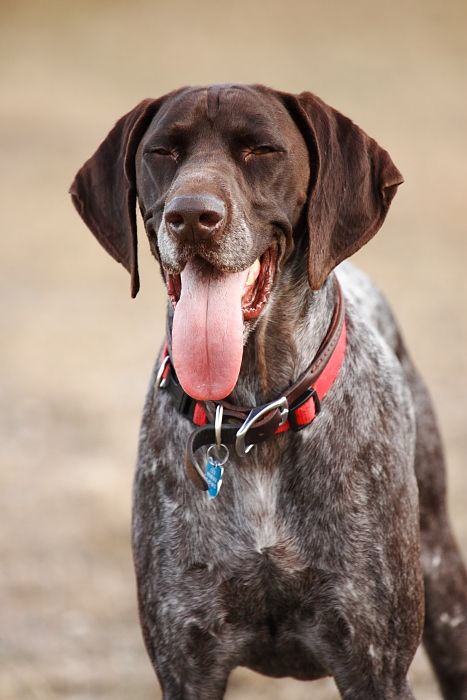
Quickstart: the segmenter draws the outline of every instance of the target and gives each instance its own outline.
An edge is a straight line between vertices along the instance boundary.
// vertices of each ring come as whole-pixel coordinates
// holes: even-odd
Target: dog
[[[467,700],[467,576],[448,522],[442,447],[429,395],[411,360],[386,301],[368,278],[345,260],[378,232],[402,178],[387,152],[346,117],[309,92],[295,95],[266,88],[233,84],[179,89],[158,99],[145,100],[118,121],[93,156],[81,167],[70,190],[79,214],[103,247],[130,272],[132,297],[139,289],[135,208],[138,203],[152,250],[168,289],[167,340],[158,358],[144,410],[134,488],[133,541],[141,623],[146,646],[166,700],[223,698],[230,671],[240,665],[273,677],[289,676],[306,681],[332,675],[342,698],[350,700],[414,698],[407,682],[407,671],[422,637],[445,699]]]

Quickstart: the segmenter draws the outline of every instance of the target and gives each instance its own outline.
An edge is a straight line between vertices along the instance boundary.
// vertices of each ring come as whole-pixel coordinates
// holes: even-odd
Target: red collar
[[[335,277],[337,299],[332,319],[325,337],[312,363],[299,379],[276,400],[257,407],[239,407],[224,401],[216,402],[222,409],[223,415],[218,430],[217,440],[225,445],[235,445],[238,456],[244,456],[252,446],[273,436],[291,430],[297,432],[311,424],[321,410],[321,404],[337,377],[344,360],[346,345],[346,329],[344,305],[340,285]],[[214,403],[197,401],[184,392],[178,381],[170,359],[167,342],[163,350],[161,365],[156,378],[155,387],[168,391],[172,395],[177,411],[190,419],[197,426],[188,439],[186,462],[188,475],[198,488],[207,491],[207,481],[204,473],[197,463],[194,454],[201,447],[216,443],[214,416],[216,409]]]

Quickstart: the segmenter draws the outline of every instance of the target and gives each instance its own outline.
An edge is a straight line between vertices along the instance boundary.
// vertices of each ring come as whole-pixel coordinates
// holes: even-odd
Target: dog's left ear
[[[131,296],[135,297],[139,289],[139,279],[137,258],[135,156],[140,141],[164,98],[144,100],[118,121],[94,154],[79,170],[71,186],[70,191],[74,205],[88,227],[100,243],[113,258],[124,265],[131,275]]]
[[[278,93],[300,130],[307,144],[310,156],[310,182],[307,207],[307,222],[309,238],[309,257],[308,266],[310,287],[315,290],[321,287],[327,276],[336,265],[362,247],[378,230],[382,224],[398,187],[403,181],[403,177],[390,158],[389,154],[350,120],[312,94],[305,92],[298,95]]]

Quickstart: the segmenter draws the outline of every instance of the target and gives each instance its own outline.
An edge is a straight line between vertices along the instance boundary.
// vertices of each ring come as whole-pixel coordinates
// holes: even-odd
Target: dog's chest
[[[239,528],[243,531],[244,542],[256,552],[261,553],[279,546],[284,546],[287,542],[291,543],[293,538],[287,527],[286,516],[280,503],[281,480],[277,471],[265,468],[249,470],[244,469],[241,479],[232,479],[232,487],[235,491],[233,498]],[[229,481],[225,486],[229,488]]]
[[[317,612],[322,605],[333,606],[332,592],[337,584],[336,575],[329,571],[330,547],[324,536],[328,528],[325,504],[330,500],[323,480],[309,484],[309,451],[288,449],[275,460],[273,451],[257,450],[247,459],[226,464],[223,482],[219,495],[211,500],[185,480],[169,480],[170,470],[160,463],[154,474],[140,471],[137,478],[135,491],[138,503],[143,506],[146,516],[135,520],[135,544],[143,566],[149,555],[155,562],[151,577],[145,579],[152,590],[166,592],[161,613],[169,626],[188,623],[226,639],[237,648],[244,665],[272,675],[292,675],[298,678],[318,677],[322,671],[316,652],[323,633]],[[313,451],[314,477],[319,472],[328,472],[324,465],[318,470],[319,455]]]
[[[233,488],[231,496],[235,514],[233,525],[220,547],[228,546],[223,552],[216,552],[221,558],[217,572],[221,572],[219,583],[213,592],[218,605],[218,615],[222,617],[233,635],[237,635],[244,650],[244,664],[258,671],[272,675],[293,675],[298,678],[312,678],[321,676],[322,669],[306,643],[309,626],[315,627],[317,584],[313,563],[302,540],[305,536],[305,522],[301,531],[300,523],[292,518],[284,501],[284,485],[279,471],[267,469],[251,469],[237,484],[225,480],[224,489]],[[244,644],[244,640],[251,638],[251,643]],[[300,648],[300,659],[295,657]]]
[[[206,503],[206,520],[203,530],[207,538],[204,544],[208,547],[200,557],[221,574],[222,581],[218,593],[223,605],[237,615],[239,609],[249,610],[248,619],[267,617],[272,609],[281,608],[289,603],[295,590],[297,597],[295,605],[302,596],[305,579],[309,579],[310,561],[303,545],[300,524],[290,516],[290,504],[284,494],[284,485],[280,470],[260,467],[253,463],[248,470],[243,464],[240,470],[227,475],[218,498]]]
[[[290,518],[291,502],[287,497],[282,464],[264,459],[264,455],[257,454],[243,461],[226,467],[222,489],[217,499],[208,502],[206,506],[211,511],[213,526],[218,530],[219,536],[217,540],[221,549],[223,534],[229,542],[229,533],[234,537],[233,550],[226,553],[229,560],[233,555],[244,559],[262,560],[266,558],[275,564],[278,572],[282,571],[289,573],[294,570],[302,570],[306,565],[300,548],[300,529]],[[224,558],[224,552],[213,552],[214,557]]]

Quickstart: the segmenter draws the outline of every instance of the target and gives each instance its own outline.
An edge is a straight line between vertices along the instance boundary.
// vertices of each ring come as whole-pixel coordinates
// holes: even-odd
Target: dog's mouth
[[[269,298],[276,270],[277,260],[277,250],[275,246],[271,246],[246,270],[247,274],[241,299],[242,303],[241,306],[244,320],[246,321],[258,318]],[[182,290],[182,275],[165,271],[168,296],[172,303],[174,310],[179,300]],[[207,270],[206,274],[210,274]]]
[[[180,275],[166,272],[167,289],[174,308],[172,335],[172,357],[178,378],[186,393],[199,400],[219,400],[229,395],[237,382],[243,353],[243,340],[244,322],[258,318],[269,298],[277,266],[277,249],[272,245],[248,269],[237,272],[226,272],[216,269],[197,257],[188,260]]]

